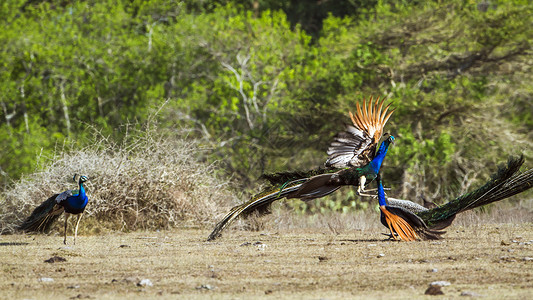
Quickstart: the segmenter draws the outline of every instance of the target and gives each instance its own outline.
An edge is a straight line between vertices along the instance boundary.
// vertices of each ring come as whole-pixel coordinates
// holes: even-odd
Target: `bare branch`
[[[65,95],[64,86],[64,84],[66,80],[63,78],[62,77],[60,84],[59,83],[60,91],[61,95],[60,96],[62,107],[63,112],[66,123],[67,131],[67,132],[70,137],[71,131],[71,124],[69,114],[68,107]]]
[[[5,103],[2,101],[0,101],[2,107],[4,112],[5,118],[6,123],[7,127],[11,129],[11,125],[10,122],[12,118],[16,115],[16,103],[13,107],[13,109],[11,113],[8,113],[7,107]]]
[[[220,62],[223,66],[224,67],[232,72],[235,76],[239,84],[239,88],[237,90],[232,84],[231,86],[239,92],[241,96],[243,101],[243,105],[245,112],[247,122],[250,129],[254,129],[254,125],[252,120],[251,119],[250,112],[248,106],[248,98],[245,92],[244,91],[244,82],[242,74],[239,74],[235,68],[234,68],[230,65],[224,62]],[[245,62],[247,61],[246,59]]]

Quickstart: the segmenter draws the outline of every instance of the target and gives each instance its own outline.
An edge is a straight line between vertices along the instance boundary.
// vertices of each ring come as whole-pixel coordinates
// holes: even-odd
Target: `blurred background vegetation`
[[[391,149],[382,170],[392,195],[417,201],[423,196],[438,203],[480,183],[512,154],[525,153],[527,167],[533,167],[533,49],[533,4],[526,0],[427,1],[373,0],[305,1],[237,0],[233,1],[119,0],[4,0],[0,5],[0,140],[0,165],[1,191],[7,191],[22,177],[42,171],[60,152],[81,149],[95,143],[92,128],[97,128],[99,135],[120,144],[127,135],[131,124],[139,130],[148,122],[157,122],[159,130],[168,138],[193,141],[198,147],[197,159],[207,164],[216,163],[215,173],[230,180],[241,202],[260,187],[257,180],[263,172],[316,168],[324,163],[329,142],[348,120],[347,112],[354,109],[355,103],[371,95],[389,98],[397,109],[385,129],[398,139]],[[310,209],[350,210],[361,205],[350,188],[343,190],[314,205]]]

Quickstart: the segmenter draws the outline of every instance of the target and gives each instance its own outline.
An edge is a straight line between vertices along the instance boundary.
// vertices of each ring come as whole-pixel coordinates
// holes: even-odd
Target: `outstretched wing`
[[[387,113],[391,103],[383,109],[384,99],[380,101],[379,96],[373,104],[373,99],[371,96],[369,101],[363,100],[363,108],[356,102],[356,113],[348,112],[354,125],[346,125],[345,131],[341,132],[336,135],[327,152],[328,156],[326,163],[326,167],[340,168],[351,167],[361,167],[369,163],[374,157],[378,143],[383,134],[383,129],[386,123],[394,111],[394,109]]]

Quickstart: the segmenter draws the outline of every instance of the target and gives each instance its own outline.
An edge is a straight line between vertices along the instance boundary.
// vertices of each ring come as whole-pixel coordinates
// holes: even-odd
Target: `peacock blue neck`
[[[370,166],[375,173],[379,173],[380,168],[383,161],[387,153],[389,145],[394,139],[391,135],[389,138],[382,142],[378,151],[376,155],[372,161],[370,162]]]
[[[384,206],[387,205],[384,189],[382,183],[381,178],[380,178],[376,181],[378,181],[378,201],[380,206]]]
[[[85,190],[83,186],[83,182],[79,182],[79,196],[81,197],[85,197]]]
[[[83,184],[80,180],[79,185],[79,192],[78,194],[68,198],[67,201],[68,209],[66,208],[67,212],[74,213],[78,213],[83,211],[88,202],[88,198],[86,195],[85,190]]]

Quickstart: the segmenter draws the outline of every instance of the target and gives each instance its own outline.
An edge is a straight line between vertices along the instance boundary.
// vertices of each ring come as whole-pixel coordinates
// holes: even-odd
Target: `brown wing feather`
[[[347,125],[345,130],[336,135],[328,150],[328,160],[325,162],[327,167],[343,168],[346,167],[360,167],[365,165],[374,157],[379,141],[382,136],[384,127],[394,111],[394,109],[390,110],[391,102],[383,108],[385,99],[375,98],[371,97],[367,100],[363,99],[362,103],[356,102],[356,113],[348,112],[353,125]]]

